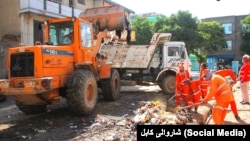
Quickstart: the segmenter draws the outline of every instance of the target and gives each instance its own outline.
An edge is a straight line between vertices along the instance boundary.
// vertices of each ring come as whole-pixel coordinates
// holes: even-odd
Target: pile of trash
[[[143,106],[135,111],[135,116],[133,119],[133,123],[136,125],[174,125],[187,124],[188,122],[192,122],[192,118],[191,113],[184,109],[180,110],[179,110],[175,107],[168,107],[159,101],[148,101],[146,102],[142,102],[141,105]]]
[[[124,135],[120,135],[123,137],[119,138],[121,136],[116,135],[112,135],[102,140],[105,141],[113,141],[117,139],[122,140],[131,141],[135,141],[136,139],[136,126],[139,125],[184,125],[193,121],[191,113],[184,109],[180,109],[180,110],[176,109],[176,107],[168,107],[161,102],[159,101],[145,101],[140,103],[141,107],[135,111],[134,110],[135,115],[134,117],[121,120],[115,123],[117,125],[125,127],[129,130],[129,135],[127,134],[126,136],[128,137],[124,137]],[[125,132],[121,133],[125,134]]]

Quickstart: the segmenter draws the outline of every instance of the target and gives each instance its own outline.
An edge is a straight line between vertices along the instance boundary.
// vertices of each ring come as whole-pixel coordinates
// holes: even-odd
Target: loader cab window
[[[69,22],[63,22],[53,23],[49,25],[49,40],[50,44],[55,45],[65,45],[72,44],[74,40],[73,37],[73,25],[72,21],[67,21]]]
[[[81,41],[82,47],[89,47],[87,48],[92,47],[92,40],[91,27],[90,25],[83,22],[81,24]]]

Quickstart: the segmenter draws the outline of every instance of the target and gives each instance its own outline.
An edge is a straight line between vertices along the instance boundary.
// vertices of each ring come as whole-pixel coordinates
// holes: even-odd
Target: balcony
[[[46,15],[46,16],[59,18],[64,17],[71,17],[72,15],[72,8],[67,5],[65,5],[49,1],[44,2],[44,0],[20,0],[20,7],[19,14],[29,12],[38,14],[42,15]],[[74,9],[74,16],[78,17],[82,10],[78,9]]]

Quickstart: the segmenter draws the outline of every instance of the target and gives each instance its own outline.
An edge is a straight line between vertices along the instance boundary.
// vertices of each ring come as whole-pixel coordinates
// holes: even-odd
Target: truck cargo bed
[[[170,40],[171,36],[171,34],[167,33],[155,33],[152,38],[150,44],[151,45],[125,45],[121,44],[109,45],[103,45],[101,48],[100,52],[106,55],[107,57],[107,62],[105,63],[111,63],[113,68],[129,68],[133,69],[138,68],[147,68],[149,67],[152,60],[157,47],[160,43],[164,43]]]

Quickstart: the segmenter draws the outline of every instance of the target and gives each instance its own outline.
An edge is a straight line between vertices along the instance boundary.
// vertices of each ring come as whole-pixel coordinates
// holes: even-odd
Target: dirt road
[[[24,140],[41,141],[61,141],[76,140],[87,141],[114,140],[118,138],[125,141],[131,141],[136,140],[136,132],[134,124],[132,120],[136,115],[135,111],[141,108],[141,102],[150,101],[158,101],[165,103],[171,96],[162,94],[159,88],[149,86],[147,87],[136,87],[132,90],[128,88],[123,89],[119,101],[109,102],[103,100],[102,96],[99,96],[98,102],[94,111],[91,115],[83,117],[78,117],[73,115],[68,108],[66,100],[62,100],[60,104],[51,106],[48,106],[48,109],[46,113],[31,115],[26,115],[17,109],[13,100],[9,96],[6,101],[0,104],[0,141],[20,141]]]
[[[94,111],[91,115],[84,117],[77,117],[72,114],[68,108],[66,100],[62,100],[60,104],[51,106],[48,106],[48,111],[45,113],[33,115],[26,115],[17,109],[13,100],[9,96],[5,102],[0,103],[0,141],[8,140],[9,141],[28,140],[43,141],[50,140],[48,141],[67,140],[76,140],[80,137],[82,138],[78,140],[87,140],[98,141],[114,135],[119,135],[119,136],[128,134],[128,136],[131,134],[129,129],[125,127],[125,123],[122,123],[124,120],[135,115],[134,112],[140,105],[139,103],[142,101],[163,100],[163,101],[167,99],[167,96],[161,93],[156,91],[146,92],[144,94],[145,89],[137,92],[122,92],[121,97],[118,101],[112,102],[108,102],[103,100],[102,96],[99,96],[98,103]],[[116,125],[119,121],[121,125]],[[134,138],[132,135],[130,139]]]

